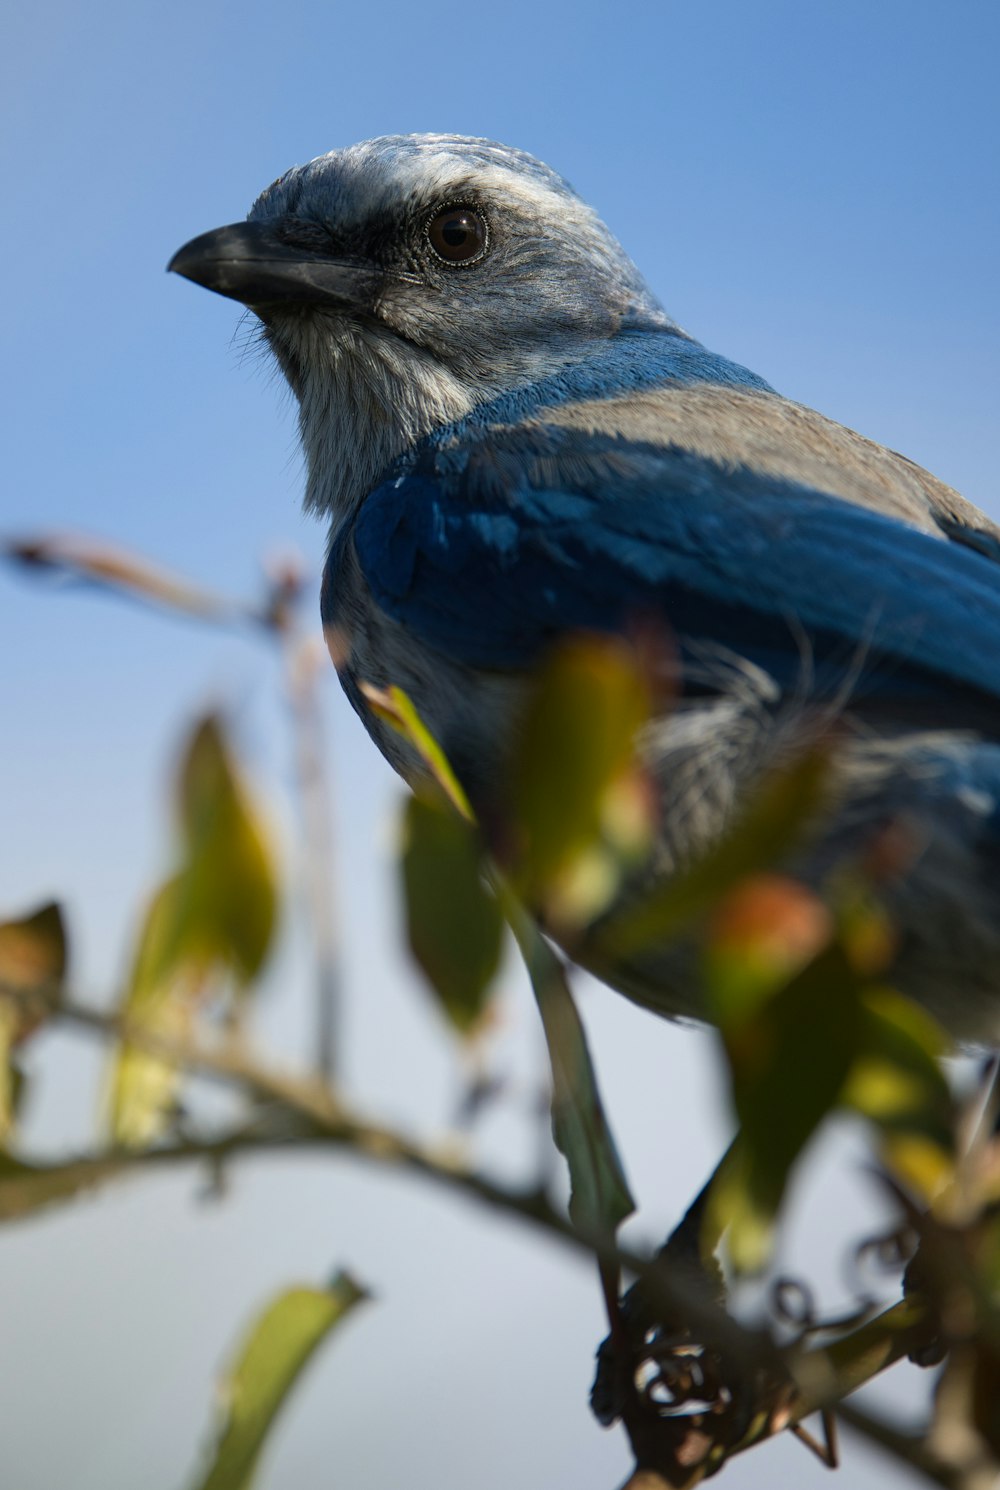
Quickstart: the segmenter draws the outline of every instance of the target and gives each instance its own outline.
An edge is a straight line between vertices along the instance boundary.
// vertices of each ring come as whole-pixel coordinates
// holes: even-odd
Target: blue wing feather
[[[799,686],[803,671],[803,638],[808,642],[815,688],[829,691],[863,657],[863,692],[869,704],[895,707],[916,699],[970,703],[969,690],[976,694],[976,724],[1000,702],[1000,585],[996,564],[973,548],[950,543],[806,486],[717,464],[687,451],[624,449],[609,441],[586,452],[560,451],[558,465],[578,459],[574,485],[534,485],[545,463],[527,456],[510,464],[493,446],[478,458],[430,451],[414,470],[380,486],[365,501],[352,534],[357,556],[375,601],[426,645],[475,668],[506,669],[527,667],[555,637],[573,628],[617,631],[655,611],[689,652],[718,643],[765,667],[782,687]]]

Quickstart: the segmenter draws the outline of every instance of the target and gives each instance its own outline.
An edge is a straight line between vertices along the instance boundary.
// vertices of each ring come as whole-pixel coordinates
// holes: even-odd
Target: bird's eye
[[[436,212],[428,221],[426,231],[428,242],[436,255],[449,264],[468,265],[482,258],[486,252],[489,244],[489,232],[485,218],[478,211],[465,206],[455,205]]]

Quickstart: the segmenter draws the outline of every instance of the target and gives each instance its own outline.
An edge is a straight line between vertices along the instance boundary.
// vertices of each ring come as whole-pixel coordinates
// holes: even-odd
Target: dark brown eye
[[[438,257],[451,264],[469,264],[481,258],[487,250],[489,238],[487,223],[480,213],[468,207],[452,206],[436,213],[428,222],[426,232],[431,247]]]

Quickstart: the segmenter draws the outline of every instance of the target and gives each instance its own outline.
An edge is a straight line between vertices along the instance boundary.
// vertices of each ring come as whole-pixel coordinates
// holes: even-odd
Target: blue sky
[[[318,576],[324,534],[297,512],[302,478],[290,400],[245,344],[237,307],[162,272],[171,252],[192,235],[241,216],[259,190],[289,165],[362,137],[417,129],[494,136],[542,156],[600,208],[672,314],[694,335],[764,375],[778,389],[913,457],[998,516],[995,441],[1000,323],[996,65],[1000,12],[991,0],[827,0],[468,4],[189,3],[13,4],[0,57],[0,154],[6,191],[3,532],[66,527],[114,538],[229,592],[253,589],[262,557],[295,548]],[[590,1278],[524,1239],[385,1181],[334,1172],[252,1173],[224,1211],[199,1212],[189,1179],[156,1183],[0,1237],[20,1292],[4,1307],[19,1373],[7,1451],[22,1490],[64,1482],[71,1463],[80,1490],[179,1484],[203,1418],[211,1372],[249,1306],[291,1276],[322,1277],[337,1260],[350,1262],[386,1295],[316,1375],[263,1472],[262,1488],[343,1481],[364,1489],[396,1482],[415,1461],[439,1487],[468,1483],[468,1459],[488,1445],[499,1483],[545,1486],[582,1464],[602,1487],[625,1473],[622,1445],[589,1425],[583,1400],[599,1315]],[[4,720],[0,738],[0,913],[55,893],[69,902],[79,984],[95,994],[114,982],[141,892],[162,866],[167,836],[163,791],[183,721],[206,700],[226,703],[291,860],[296,833],[275,667],[250,643],[0,571]],[[457,1084],[449,1052],[405,978],[397,953],[387,850],[397,787],[330,681],[327,694],[352,992],[348,1061],[358,1085],[405,1115],[443,1114]],[[722,1134],[709,1037],[675,1031],[590,988],[584,1001],[625,1149],[655,1220],[697,1185]],[[403,1300],[437,1290],[479,1332],[513,1350],[544,1328],[536,1377],[497,1374],[467,1382],[461,1333],[429,1348],[467,1426],[442,1463],[440,1404],[417,1387],[401,1413],[400,1444],[365,1437],[384,1354],[402,1336],[426,1341],[441,1321]],[[93,1099],[93,1073],[58,1043],[35,1117],[38,1136],[68,1135]],[[262,1013],[268,1039],[294,1054],[308,1025],[292,948]],[[780,1468],[808,1486],[813,1468],[784,1446],[732,1469],[731,1484],[769,1483]],[[513,991],[506,1032],[518,1052],[534,1051],[531,1008]],[[537,1443],[519,1393],[556,1394]],[[688,1132],[668,1164],[651,1115]],[[813,1249],[827,1227],[824,1199],[802,1225]],[[41,1432],[60,1392],[66,1405],[61,1437]],[[504,1130],[493,1135],[494,1163],[504,1164]],[[135,1427],[112,1431],[122,1409]]]

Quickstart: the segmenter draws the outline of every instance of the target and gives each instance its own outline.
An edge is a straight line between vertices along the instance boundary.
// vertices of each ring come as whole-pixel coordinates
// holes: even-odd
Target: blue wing
[[[511,436],[472,449],[428,451],[410,472],[377,488],[364,503],[352,534],[357,558],[376,603],[425,645],[474,668],[519,669],[530,665],[553,639],[575,628],[618,631],[654,614],[664,620],[689,658],[714,645],[735,651],[766,669],[783,688],[801,688],[807,660],[814,690],[829,693],[853,671],[861,671],[856,692],[863,708],[948,726],[969,725],[1000,734],[1000,568],[976,548],[941,540],[804,485],[723,466],[686,451],[577,437],[539,445]]]

